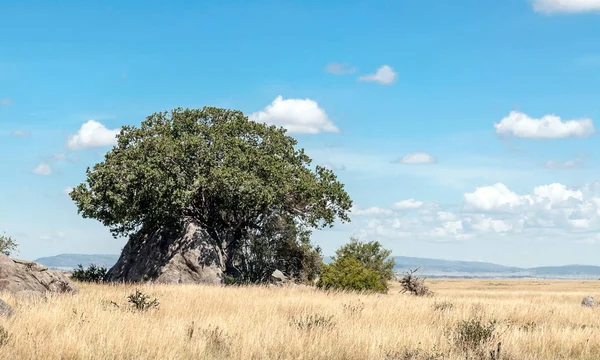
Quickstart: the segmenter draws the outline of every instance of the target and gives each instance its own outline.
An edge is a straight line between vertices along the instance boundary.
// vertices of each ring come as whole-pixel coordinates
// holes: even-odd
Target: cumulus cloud
[[[16,137],[24,138],[32,136],[31,135],[31,133],[26,131],[20,130],[16,130],[11,133],[11,136]]]
[[[389,85],[395,82],[397,78],[397,73],[393,69],[393,68],[388,65],[383,65],[373,74],[364,75],[359,77],[359,81],[368,82],[375,82],[382,85]]]
[[[467,208],[485,211],[496,211],[513,209],[520,206],[543,204],[549,207],[556,206],[571,199],[583,201],[583,194],[581,190],[571,190],[562,184],[556,183],[534,187],[532,194],[521,196],[512,191],[505,185],[500,182],[491,186],[485,186],[477,188],[474,192],[464,194],[464,201]]]
[[[36,174],[42,176],[48,176],[52,174],[52,170],[53,171],[51,166],[45,163],[41,163],[32,171]]]
[[[411,199],[401,201],[397,202],[393,205],[393,208],[398,210],[417,209],[423,206],[424,203],[411,198]]]
[[[315,134],[323,132],[330,132],[335,133],[340,131],[333,123],[325,111],[320,107],[316,101],[309,99],[284,99],[281,95],[276,97],[274,101],[262,110],[253,113],[249,115],[249,119],[253,121],[279,126],[287,129],[290,134],[294,133],[299,134]]]
[[[468,208],[487,211],[494,210],[521,205],[523,200],[520,196],[510,190],[503,183],[498,183],[491,186],[485,186],[477,188],[474,192],[464,194],[463,198],[465,203]]]
[[[548,161],[545,163],[545,167],[550,168],[560,168],[567,169],[579,167],[581,165],[581,161],[579,161],[575,159],[571,160],[563,161],[556,161],[552,160]]]
[[[344,171],[346,170],[346,166],[342,164],[326,163],[322,166],[324,167],[331,170],[336,171]]]
[[[391,210],[378,207],[371,207],[363,209],[361,209],[357,207],[353,207],[350,211],[352,215],[364,216],[365,215],[388,215],[393,214]]]
[[[116,137],[119,133],[120,129],[111,130],[101,123],[95,120],[90,120],[84,123],[76,134],[69,136],[67,143],[67,148],[70,150],[80,150],[97,147],[103,147],[116,145],[117,142]]]
[[[589,156],[588,154],[580,153],[573,158],[565,161],[561,161],[551,160],[547,161],[544,165],[546,168],[553,169],[570,169],[579,168],[583,166],[586,158]]]
[[[325,71],[332,74],[337,75],[351,74],[357,71],[356,67],[354,67],[347,63],[342,63],[334,62],[329,64],[325,67]]]
[[[435,158],[431,155],[427,153],[421,152],[418,152],[414,153],[408,154],[402,157],[398,162],[402,164],[430,164],[435,162]]]
[[[539,119],[533,118],[523,113],[516,111],[512,111],[508,116],[504,118],[498,123],[494,123],[496,134],[504,136],[510,136],[519,138],[536,139],[580,138],[587,137],[594,133],[595,129],[592,120],[588,118],[569,120],[564,121],[559,117],[555,115],[546,115]]]
[[[551,237],[565,241],[588,241],[591,236],[600,232],[600,191],[595,184],[574,189],[559,183],[554,183],[537,186],[525,194],[518,194],[499,182],[495,185],[478,187],[472,192],[464,194],[463,205],[424,204],[416,211],[397,211],[393,205],[389,209],[373,207],[352,225],[359,227],[353,231],[361,236],[393,239],[398,238],[428,241],[465,241],[473,239],[506,239],[507,234],[512,239],[547,239]],[[416,204],[416,201],[406,201],[406,204]]]
[[[572,13],[583,12],[600,11],[600,0],[532,0],[533,7],[536,12],[547,13]]]

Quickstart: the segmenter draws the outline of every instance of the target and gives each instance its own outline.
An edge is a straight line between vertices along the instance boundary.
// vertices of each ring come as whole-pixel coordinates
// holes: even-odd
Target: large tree
[[[336,220],[349,221],[347,213],[353,203],[333,172],[321,166],[311,167],[311,160],[302,149],[296,149],[297,141],[286,134],[285,129],[250,121],[242,112],[209,107],[201,109],[178,109],[151,115],[138,127],[125,125],[117,137],[117,145],[105,155],[105,159],[87,171],[87,180],[75,188],[70,194],[83,217],[97,219],[110,229],[114,237],[134,235],[141,230],[166,229],[179,230],[187,219],[192,219],[204,228],[221,251],[225,259],[227,274],[248,281],[262,281],[273,267],[295,263],[297,268],[303,266],[302,262],[315,254],[306,237],[310,230],[333,226]],[[298,254],[305,254],[305,258],[299,258]]]

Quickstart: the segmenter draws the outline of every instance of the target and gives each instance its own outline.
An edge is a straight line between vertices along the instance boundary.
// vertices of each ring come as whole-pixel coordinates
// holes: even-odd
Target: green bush
[[[358,291],[386,293],[388,289],[387,281],[376,271],[368,268],[358,260],[353,258],[342,258],[333,263],[323,265],[320,278],[316,287],[331,290],[342,290],[346,291],[351,290]]]
[[[349,290],[371,292],[387,293],[388,289],[388,281],[393,278],[393,274],[394,260],[390,258],[391,251],[385,249],[376,241],[364,243],[355,238],[351,238],[351,242],[343,246],[337,251],[332,263],[322,266],[320,278],[317,283],[317,287],[330,290]]]
[[[386,280],[390,280],[394,278],[394,273],[393,269],[395,265],[393,258],[390,257],[392,251],[385,249],[378,241],[363,242],[352,236],[349,243],[337,250],[334,259],[349,258],[354,258],[363,264],[368,268],[378,273]]]
[[[97,282],[95,283],[103,282],[105,278],[108,270],[104,267],[99,267],[93,264],[92,264],[85,270],[81,264],[79,264],[78,269],[74,271],[72,275],[72,279],[82,282]]]

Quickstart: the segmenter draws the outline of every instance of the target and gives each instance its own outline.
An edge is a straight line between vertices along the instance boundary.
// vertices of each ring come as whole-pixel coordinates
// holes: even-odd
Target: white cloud
[[[346,166],[342,164],[326,163],[322,165],[322,166],[333,171],[342,171],[346,170]]]
[[[378,207],[370,207],[365,209],[361,209],[355,206],[353,206],[351,210],[351,214],[354,215],[360,215],[358,216],[367,215],[388,215],[393,214],[391,210]]]
[[[63,190],[63,194],[68,195],[73,191],[73,188],[72,187],[68,187],[64,189]]]
[[[281,95],[276,97],[273,102],[262,110],[249,115],[249,119],[253,121],[284,127],[289,133],[306,134],[315,134],[323,132],[339,132],[339,130],[329,118],[325,111],[320,107],[316,101],[309,99],[288,99],[284,100]]]
[[[456,220],[457,217],[455,213],[445,211],[441,211],[437,213],[437,220],[443,222],[452,221]]]
[[[347,63],[342,63],[334,62],[329,64],[325,67],[325,71],[336,75],[351,74],[357,71],[356,67],[352,67]]]
[[[547,168],[552,169],[570,169],[579,168],[583,166],[586,158],[590,155],[583,153],[578,153],[574,158],[564,161],[549,160],[543,165]]]
[[[357,227],[351,232],[366,238],[381,239],[387,241],[400,240],[444,242],[451,241],[465,241],[475,239],[479,241],[511,241],[515,245],[522,241],[542,241],[587,242],[600,231],[600,196],[590,190],[592,186],[583,186],[579,189],[573,189],[558,183],[535,186],[529,194],[519,195],[502,184],[480,187],[471,193],[465,194],[465,203],[461,206],[438,205],[431,207],[429,203],[423,205],[423,208],[431,208],[431,211],[416,211],[404,212],[381,208],[371,213],[366,212],[360,220],[344,226]],[[506,208],[511,211],[498,211]]]
[[[416,200],[411,198],[411,199],[400,201],[395,203],[393,206],[394,209],[403,210],[413,209],[417,209],[423,206],[424,203],[420,201],[416,201]]]
[[[520,196],[509,190],[503,183],[498,183],[491,186],[478,187],[474,192],[463,194],[464,201],[467,208],[487,211],[492,210],[497,210],[503,208],[521,205],[523,201]]]
[[[421,152],[417,152],[415,153],[407,154],[400,159],[399,162],[403,164],[430,164],[435,162],[435,158],[431,155],[427,153]]]
[[[377,69],[377,70],[374,74],[364,75],[359,77],[359,81],[370,82],[376,82],[382,85],[389,85],[393,83],[397,78],[397,73],[393,69],[393,68],[388,65],[384,65]]]
[[[464,194],[464,198],[465,206],[470,209],[485,211],[493,211],[510,210],[520,206],[541,204],[547,207],[559,206],[563,203],[572,199],[582,201],[583,199],[583,194],[581,190],[570,190],[565,185],[556,183],[534,187],[532,194],[521,196],[510,190],[503,183],[498,183],[491,186],[485,186],[477,188],[474,192]]]
[[[596,11],[600,11],[600,0],[532,0],[533,7],[535,11],[545,13],[556,13],[560,12],[569,13],[583,12]]]
[[[83,124],[77,133],[69,137],[67,143],[67,148],[70,150],[81,150],[89,148],[111,146],[116,145],[117,142],[116,137],[121,130],[117,129],[111,130],[106,128],[106,126],[95,120],[90,120]]]
[[[526,196],[525,198],[531,203],[548,203],[550,206],[562,203],[572,198],[573,199],[581,201],[583,200],[583,194],[581,190],[569,190],[564,184],[553,183],[553,184],[538,186],[534,188],[533,192],[533,196]]]
[[[49,165],[45,163],[40,163],[33,171],[34,173],[41,176],[48,176],[52,174],[52,167]]]
[[[31,136],[31,133],[26,131],[20,130],[16,130],[11,133],[11,136],[25,138]]]
[[[498,123],[494,123],[497,135],[512,136],[519,138],[538,139],[547,139],[568,138],[573,137],[580,138],[587,137],[595,131],[592,119],[586,118],[562,121],[560,117],[553,115],[545,115],[540,119],[536,119],[517,111],[512,111],[508,116],[504,118]]]
[[[3,98],[5,99],[0,99],[0,105],[4,105],[8,106],[12,105],[12,100],[7,98]]]
[[[556,161],[552,160],[548,161],[545,163],[545,167],[559,169],[559,168],[566,169],[576,168],[576,167],[580,166],[581,162],[574,159],[575,160],[560,161]]]

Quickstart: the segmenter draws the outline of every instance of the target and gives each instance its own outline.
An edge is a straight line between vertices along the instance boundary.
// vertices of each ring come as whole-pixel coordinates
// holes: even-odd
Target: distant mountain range
[[[401,274],[411,269],[420,268],[416,274],[430,278],[536,278],[559,279],[600,279],[600,266],[580,265],[572,265],[528,268],[513,267],[484,262],[466,261],[456,261],[398,256],[395,259],[395,271]],[[325,263],[332,260],[329,258],[325,258]]]
[[[558,279],[600,279],[600,266],[582,265],[573,265],[527,268],[513,267],[484,262],[464,261],[455,261],[398,256],[394,258],[396,263],[395,271],[401,274],[407,270],[419,267],[418,274],[429,278],[535,278]],[[117,262],[119,255],[60,254],[55,256],[39,258],[34,261],[50,268],[65,270],[75,269],[80,264],[85,267],[93,264],[110,268]],[[327,257],[323,260],[328,264],[332,259]]]
[[[86,268],[93,264],[97,266],[109,268],[113,266],[117,261],[120,255],[106,254],[61,254],[59,255],[39,258],[34,261],[50,268],[62,270],[67,270],[76,269],[79,264]]]

